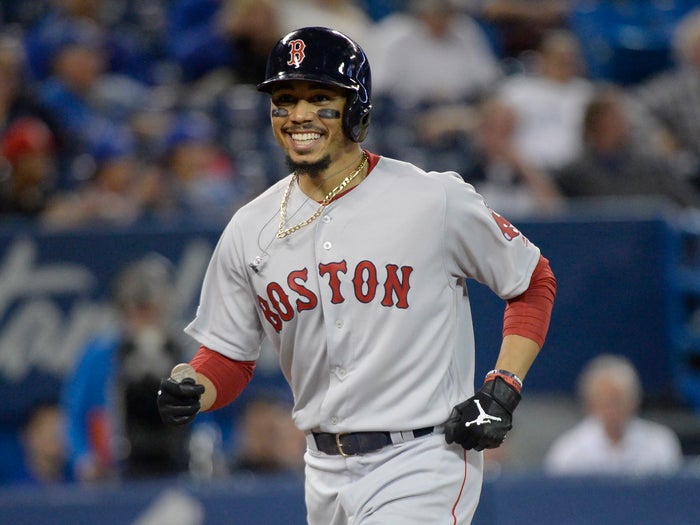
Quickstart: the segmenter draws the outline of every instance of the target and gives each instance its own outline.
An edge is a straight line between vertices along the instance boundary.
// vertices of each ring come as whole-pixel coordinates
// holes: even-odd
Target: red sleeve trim
[[[504,317],[503,336],[510,335],[519,335],[533,340],[543,347],[549,327],[554,300],[557,286],[556,279],[546,258],[540,255],[540,259],[531,277],[530,284],[527,290],[519,296],[507,301]]]
[[[239,361],[231,359],[202,345],[190,362],[195,371],[205,376],[214,384],[217,393],[216,400],[209,410],[215,410],[229,404],[238,397],[251,380],[255,367],[256,361]]]

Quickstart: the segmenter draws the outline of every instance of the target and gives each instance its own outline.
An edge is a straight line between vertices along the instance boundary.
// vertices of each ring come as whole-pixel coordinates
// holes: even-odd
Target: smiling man
[[[479,194],[456,173],[426,172],[411,164],[373,154],[361,147],[370,123],[371,99],[370,65],[358,44],[330,28],[301,28],[280,40],[269,55],[266,80],[257,87],[271,96],[271,130],[286,155],[290,174],[236,213],[221,236],[206,274],[196,318],[184,330],[202,345],[184,373],[162,380],[157,403],[164,423],[189,424],[200,410],[214,410],[233,401],[250,381],[263,338],[273,346],[294,395],[293,419],[307,437],[305,494],[309,525],[428,524],[470,524],[482,487],[482,449],[499,447],[510,427],[525,376],[544,343],[557,284],[548,263],[536,246],[502,216],[488,208]],[[497,362],[478,391],[474,392],[474,340],[466,279],[483,282],[505,301],[503,339]]]

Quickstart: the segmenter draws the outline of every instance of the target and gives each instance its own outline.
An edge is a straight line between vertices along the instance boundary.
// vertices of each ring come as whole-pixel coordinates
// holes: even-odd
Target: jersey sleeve
[[[483,198],[471,185],[465,182],[456,174],[437,174],[445,187],[445,259],[446,269],[449,274],[473,279],[487,286],[502,299],[510,299],[519,295],[527,289],[532,274],[540,258],[540,250],[503,216],[488,207]]]
[[[234,360],[253,361],[258,360],[263,332],[254,304],[250,299],[249,281],[246,275],[246,265],[242,256],[242,233],[234,217],[222,234],[210,260],[203,282],[199,305],[194,320],[185,328],[185,332],[201,344]]]

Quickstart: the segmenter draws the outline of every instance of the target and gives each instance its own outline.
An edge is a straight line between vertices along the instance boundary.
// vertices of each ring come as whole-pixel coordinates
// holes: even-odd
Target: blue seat
[[[672,42],[673,33],[679,20],[697,4],[689,0],[670,0],[663,2],[652,0],[626,0],[622,1],[598,0],[578,0],[571,8],[569,15],[569,26],[579,38],[589,77],[593,79],[610,81],[625,85],[635,84],[673,65]]]

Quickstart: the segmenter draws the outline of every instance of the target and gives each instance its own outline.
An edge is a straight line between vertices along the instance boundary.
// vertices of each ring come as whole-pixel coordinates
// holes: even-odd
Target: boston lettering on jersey
[[[349,295],[361,303],[369,303],[377,299],[383,307],[409,308],[408,296],[410,289],[410,278],[413,268],[409,266],[399,266],[395,264],[387,264],[381,272],[374,263],[366,260],[359,262],[352,271],[352,286],[342,284],[340,275],[349,275],[347,261],[323,263],[318,265],[318,273],[322,281],[326,281],[331,293],[331,303],[338,304],[343,303]],[[258,304],[265,318],[277,332],[281,331],[284,322],[291,320],[296,313],[316,308],[319,302],[317,294],[305,286],[310,272],[307,268],[290,272],[284,284],[273,281],[266,286],[267,299],[257,295]]]

